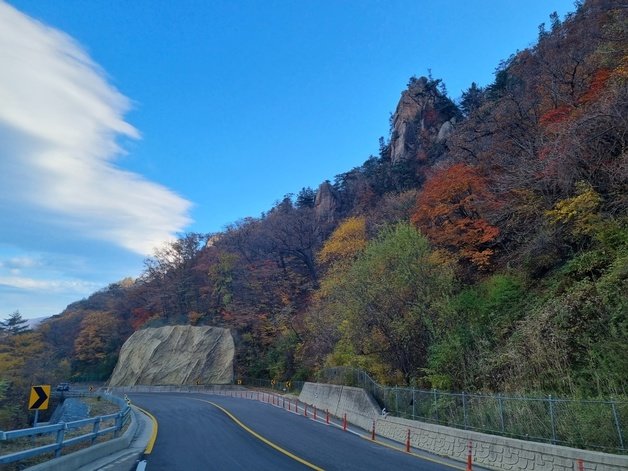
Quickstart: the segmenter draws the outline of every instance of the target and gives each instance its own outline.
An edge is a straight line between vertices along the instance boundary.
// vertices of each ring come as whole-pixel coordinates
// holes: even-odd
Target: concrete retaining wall
[[[498,470],[519,471],[578,471],[578,459],[583,460],[585,471],[613,471],[628,470],[628,456],[603,453],[527,441],[468,431],[389,416],[383,418],[379,412],[377,406],[370,396],[362,389],[306,382],[299,400],[328,411],[339,417],[346,413],[348,422],[367,430],[371,430],[372,420],[376,419],[376,434],[405,444],[409,429],[411,446],[417,448],[464,462],[467,458],[468,442],[472,441],[472,450],[473,462],[484,467]]]
[[[329,413],[337,417],[342,417],[345,412],[349,421],[354,424],[365,429],[370,429],[372,426],[372,421],[380,415],[379,407],[369,394],[361,388],[305,382],[298,400],[307,404],[313,405],[322,410],[328,410]]]

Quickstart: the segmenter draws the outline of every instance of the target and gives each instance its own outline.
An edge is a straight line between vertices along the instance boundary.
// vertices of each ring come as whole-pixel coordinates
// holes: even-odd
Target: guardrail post
[[[115,430],[113,435],[115,439],[116,438],[118,437],[119,433],[123,426],[123,412],[119,412],[115,419]]]
[[[101,419],[101,417],[97,417],[96,421],[94,423],[93,430],[92,432],[94,435],[91,440],[92,445],[93,444],[97,437],[98,432],[100,427]]]
[[[622,430],[618,414],[617,413],[615,402],[614,400],[611,400],[611,406],[614,419],[615,426],[617,431],[620,448],[622,450],[624,450],[624,443],[622,434]]]
[[[65,423],[63,423],[63,427],[59,430],[57,431],[56,442],[57,447],[55,449],[55,453],[54,451],[55,458],[60,456],[61,454],[62,449],[63,445],[64,435],[66,427]]]

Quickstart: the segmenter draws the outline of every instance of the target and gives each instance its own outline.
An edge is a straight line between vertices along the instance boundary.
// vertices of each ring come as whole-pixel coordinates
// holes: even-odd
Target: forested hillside
[[[494,82],[484,89],[473,83],[457,102],[447,96],[444,83],[431,77],[411,78],[391,119],[391,135],[380,140],[380,154],[315,189],[307,188],[283,198],[261,216],[242,219],[216,234],[188,234],[155,252],[139,279],[123,281],[74,304],[30,333],[4,332],[0,344],[0,363],[6,395],[32,382],[61,378],[108,378],[122,344],[136,329],[173,324],[212,325],[233,328],[237,347],[237,374],[254,377],[306,379],[324,366],[353,365],[366,369],[381,382],[451,390],[531,392],[586,396],[626,395],[628,384],[628,199],[627,112],[628,46],[626,8],[611,0],[589,0],[563,19],[551,14],[548,26],[540,26],[538,43],[498,64]]]

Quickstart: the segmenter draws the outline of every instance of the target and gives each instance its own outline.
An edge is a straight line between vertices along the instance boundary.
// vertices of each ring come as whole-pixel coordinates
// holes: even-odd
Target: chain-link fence
[[[392,415],[459,428],[529,440],[546,442],[573,447],[595,449],[613,452],[626,453],[625,426],[628,422],[628,400],[577,400],[551,397],[521,397],[501,395],[454,393],[432,390],[422,390],[410,388],[381,386],[362,370],[349,367],[337,367],[322,370],[318,376],[318,382],[360,387],[368,391],[382,407]]]

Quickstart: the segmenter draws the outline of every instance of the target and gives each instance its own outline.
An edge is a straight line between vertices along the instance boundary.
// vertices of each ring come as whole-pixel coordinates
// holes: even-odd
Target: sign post
[[[28,405],[29,410],[35,410],[34,426],[36,427],[38,420],[39,410],[46,410],[49,404],[51,385],[38,385],[31,388]]]

